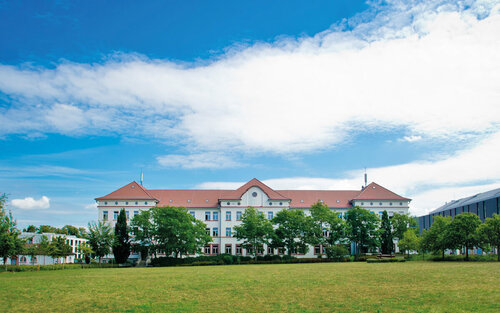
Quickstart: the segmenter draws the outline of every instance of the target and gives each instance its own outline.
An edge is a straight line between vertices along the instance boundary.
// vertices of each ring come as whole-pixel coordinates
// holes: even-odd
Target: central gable
[[[269,199],[268,195],[260,188],[256,186],[251,186],[241,197],[241,204],[244,206],[255,206],[253,207],[265,206],[265,205]]]

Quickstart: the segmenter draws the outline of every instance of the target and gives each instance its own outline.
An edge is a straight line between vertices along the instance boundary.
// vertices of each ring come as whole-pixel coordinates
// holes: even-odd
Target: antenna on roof
[[[367,183],[367,177],[366,168],[365,166],[364,181],[364,186],[366,189]]]
[[[141,187],[143,184],[143,172],[141,167],[141,172],[140,181]]]

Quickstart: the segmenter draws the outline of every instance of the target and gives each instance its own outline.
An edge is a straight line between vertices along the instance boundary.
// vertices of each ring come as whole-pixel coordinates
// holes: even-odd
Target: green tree
[[[88,239],[87,236],[87,232],[86,228],[82,227],[79,227],[78,229],[79,233],[79,237],[82,238]]]
[[[109,254],[113,241],[113,235],[112,230],[110,225],[103,221],[93,222],[89,223],[89,233],[88,235],[89,239],[89,243],[92,248],[94,252],[95,256],[99,258],[99,262],[100,264],[103,256]]]
[[[393,236],[392,231],[392,227],[386,210],[384,210],[382,214],[380,233],[381,251],[384,254],[391,254],[394,250]]]
[[[273,219],[272,222],[276,227],[272,236],[272,247],[285,248],[287,249],[287,254],[290,255],[293,253],[307,253],[309,244],[316,244],[316,239],[314,235],[316,227],[314,221],[310,216],[306,216],[302,210],[296,209],[292,209],[290,210],[285,210],[279,211]]]
[[[38,245],[38,255],[42,255],[44,258],[44,265],[46,264],[45,259],[45,258],[49,253],[49,249],[50,243],[46,235],[41,235],[40,239],[40,243]],[[40,266],[40,259],[39,261],[39,268]]]
[[[72,248],[67,242],[65,237],[61,236],[57,236],[52,239],[49,246],[48,253],[52,258],[61,258],[63,259],[62,264],[63,270],[66,259],[66,257],[73,254],[72,252]]]
[[[356,206],[348,211],[346,220],[347,228],[347,237],[356,244],[359,248],[356,253],[357,254],[361,253],[361,249],[365,250],[377,247],[379,242],[379,234],[378,230],[380,223],[378,217],[373,213],[358,206]]]
[[[13,217],[11,213],[7,214],[5,210],[5,205],[7,198],[5,194],[1,194],[0,197],[0,257],[2,257],[4,262],[5,268],[7,271],[7,258],[16,258],[18,254],[22,253],[24,246],[24,240],[18,237],[20,233],[16,226],[17,224]]]
[[[402,251],[407,251],[409,257],[409,255],[410,251],[415,250],[419,250],[420,244],[420,239],[417,235],[412,229],[408,229],[404,234],[402,238],[399,241],[399,246]]]
[[[252,250],[255,258],[258,249],[264,244],[269,244],[269,239],[273,231],[273,228],[271,222],[265,218],[264,214],[253,207],[247,208],[242,216],[242,223],[234,227],[235,235],[236,238],[243,241],[242,246],[243,248]]]
[[[444,261],[444,253],[446,249],[450,249],[452,246],[449,236],[449,227],[451,223],[451,217],[438,216],[434,216],[432,225],[424,234],[422,238],[422,246],[427,250],[431,251],[435,253],[441,252],[442,258]]]
[[[451,246],[454,248],[465,248],[466,254],[466,260],[469,260],[469,256],[468,249],[478,245],[479,241],[477,232],[478,228],[481,223],[480,218],[476,214],[472,213],[463,213],[456,216],[452,221],[449,227],[449,235]]]
[[[391,222],[393,229],[393,237],[399,240],[400,240],[404,237],[403,236],[408,229],[411,229],[418,233],[418,224],[415,218],[411,216],[408,214],[402,214],[394,213]]]
[[[70,225],[65,225],[62,229],[62,231],[69,235],[74,235],[72,236],[80,237],[80,233],[78,228],[74,226]]]
[[[121,209],[115,226],[114,235],[114,240],[112,248],[113,253],[117,264],[122,264],[126,262],[130,254],[130,245],[129,232],[128,228],[127,223],[126,213],[124,209]]]
[[[77,250],[83,257],[83,260],[84,258],[86,264],[89,264],[91,259],[91,256],[94,252],[90,246],[87,242],[82,242],[78,245]]]
[[[500,261],[500,215],[494,214],[492,218],[486,218],[485,222],[480,226],[478,232],[479,236],[479,240],[481,243],[490,245],[497,248],[497,253],[498,261]]]
[[[34,233],[38,231],[39,230],[36,226],[32,225],[30,225],[22,231],[27,232],[29,232]]]
[[[141,253],[141,258],[145,260],[149,254],[156,254],[155,243],[153,239],[154,231],[154,227],[152,223],[151,212],[150,210],[145,210],[134,216],[131,222],[131,226],[130,226],[133,236],[132,243],[132,247],[133,251]]]
[[[57,233],[57,228],[54,227],[49,225],[40,225],[39,232],[42,233]]]
[[[319,201],[312,205],[310,210],[312,219],[315,227],[312,233],[315,238],[315,244],[320,244],[327,247],[330,246],[335,246],[339,241],[343,241],[345,238],[345,222],[339,217],[337,212],[333,211],[325,204]],[[327,235],[324,235],[325,231]]]

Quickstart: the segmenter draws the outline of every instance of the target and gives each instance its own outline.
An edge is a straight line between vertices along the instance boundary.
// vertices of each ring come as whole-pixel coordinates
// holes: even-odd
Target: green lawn
[[[256,312],[288,311],[295,312],[330,312],[334,311],[361,312],[500,312],[500,263],[427,262],[386,263],[385,264],[345,263],[294,264],[151,268],[75,269],[71,270],[10,273],[0,273],[0,312],[15,311],[33,312],[90,311],[140,312],[156,311],[215,312],[237,311]]]

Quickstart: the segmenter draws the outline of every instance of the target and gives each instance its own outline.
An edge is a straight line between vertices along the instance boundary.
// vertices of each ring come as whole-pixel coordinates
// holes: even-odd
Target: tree
[[[478,245],[479,242],[477,232],[478,228],[481,223],[480,218],[476,214],[470,213],[463,213],[456,216],[452,221],[449,227],[449,231],[450,243],[452,247],[456,248],[460,248],[464,247],[466,252],[466,256],[465,260],[469,260],[469,256],[468,249]]]
[[[287,254],[290,255],[293,253],[307,253],[309,244],[315,244],[316,240],[314,235],[315,229],[315,224],[312,218],[305,215],[303,211],[298,209],[293,209],[289,210],[285,210],[279,211],[273,219],[272,223],[277,226],[272,235],[272,240],[271,247],[286,248],[287,250]]]
[[[131,222],[131,228],[133,236],[132,243],[132,247],[135,252],[141,252],[141,258],[146,259],[149,254],[155,254],[156,252],[155,244],[153,238],[154,229],[151,218],[151,210],[145,210],[134,216]]]
[[[386,210],[384,210],[382,214],[380,233],[381,249],[382,254],[390,254],[394,251],[394,247],[391,224]]]
[[[110,225],[102,221],[97,222],[93,222],[89,223],[89,233],[88,235],[89,239],[89,243],[92,248],[94,252],[95,256],[99,258],[99,263],[101,263],[101,258],[110,253],[110,248],[113,242],[113,235],[112,230]]]
[[[84,259],[86,264],[89,264],[91,259],[91,256],[94,252],[88,243],[84,242],[82,242],[78,245],[77,249],[79,253],[83,255],[83,259]]]
[[[256,257],[257,249],[268,243],[273,229],[271,222],[265,218],[264,214],[253,207],[247,208],[242,216],[242,223],[234,227],[235,237],[239,240],[243,240],[242,247],[246,249],[250,249],[253,251],[254,257]]]
[[[348,211],[346,220],[347,228],[347,235],[350,240],[354,242],[361,248],[357,250],[356,254],[359,254],[361,249],[366,249],[375,248],[378,246],[379,238],[378,228],[380,223],[378,217],[373,213],[358,206]]]
[[[338,241],[340,241],[345,238],[345,222],[339,217],[337,212],[332,211],[327,205],[319,201],[312,205],[310,210],[312,219],[315,225],[315,228],[312,233],[316,240],[315,244],[320,244],[324,246],[332,246],[336,245]],[[325,233],[327,234],[325,237]]]
[[[17,224],[13,217],[11,213],[7,214],[4,208],[7,198],[5,194],[1,194],[0,197],[0,257],[2,257],[4,262],[5,268],[7,271],[7,258],[16,258],[18,254],[22,253],[24,246],[24,240],[19,238],[19,231],[16,227]]]
[[[66,257],[72,254],[72,248],[67,242],[65,237],[61,236],[55,236],[50,243],[48,251],[50,256],[53,258],[63,258],[62,266],[64,270],[64,267]]]
[[[417,235],[412,229],[408,229],[404,234],[402,238],[399,241],[399,246],[401,250],[409,252],[408,253],[408,257],[411,250],[418,250],[420,246],[420,239]]]
[[[38,245],[38,255],[43,255],[44,259],[44,266],[45,264],[45,256],[49,254],[49,249],[50,243],[46,235],[41,235],[40,239],[40,243]],[[40,260],[39,262],[39,268],[40,266]]]
[[[451,248],[451,242],[449,236],[449,227],[451,223],[451,217],[438,216],[434,216],[432,225],[424,234],[422,238],[422,246],[431,251],[436,252],[441,252],[443,261],[444,259],[444,254],[445,250]]]
[[[478,231],[479,237],[479,242],[486,244],[496,247],[497,251],[498,261],[500,261],[500,215],[494,214],[492,218],[486,218],[485,222],[480,226]]]
[[[78,229],[79,233],[79,237],[82,238],[86,238],[87,240],[87,232],[86,228],[83,227],[79,227]]]
[[[393,237],[399,239],[397,240],[402,240],[403,236],[408,229],[413,229],[416,233],[418,230],[418,224],[415,218],[407,214],[402,214],[394,213],[391,222],[393,229]]]
[[[114,240],[112,248],[116,263],[118,264],[122,264],[126,262],[130,254],[130,248],[129,231],[128,231],[126,214],[124,209],[121,209],[115,226],[114,235]]]
[[[39,232],[42,233],[57,233],[57,228],[54,227],[49,225],[40,225]]]
[[[22,231],[27,232],[29,232],[34,233],[38,231],[39,230],[36,226],[32,225],[30,225]]]
[[[65,225],[61,230],[66,233],[66,234],[71,235],[78,237],[80,237],[80,233],[78,228],[74,226],[70,225]]]

